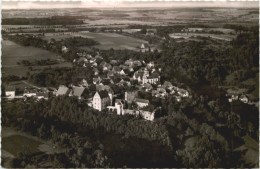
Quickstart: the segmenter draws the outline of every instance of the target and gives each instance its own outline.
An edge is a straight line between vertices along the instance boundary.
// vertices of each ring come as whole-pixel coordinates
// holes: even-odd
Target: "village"
[[[167,99],[167,97],[174,97],[177,103],[183,99],[191,97],[189,91],[172,85],[172,83],[168,81],[161,82],[160,73],[163,70],[154,62],[145,63],[145,61],[135,60],[130,59],[125,61],[123,64],[119,64],[117,60],[111,60],[110,63],[103,61],[98,65],[96,61],[98,59],[103,59],[98,52],[94,57],[85,52],[77,54],[81,57],[78,60],[74,59],[73,61],[77,66],[86,67],[86,65],[91,66],[93,71],[94,76],[91,82],[84,79],[77,85],[72,84],[67,86],[61,83],[58,89],[52,88],[26,88],[18,93],[15,86],[8,86],[5,90],[5,97],[9,99],[15,99],[13,98],[22,99],[33,98],[37,101],[41,99],[48,99],[49,97],[62,96],[69,96],[76,97],[81,100],[87,101],[89,106],[98,111],[102,111],[106,110],[109,112],[114,112],[118,115],[123,115],[128,114],[143,118],[152,121],[156,118],[156,113],[160,112],[160,107],[156,107],[152,105],[150,100],[144,99],[138,97],[138,92],[142,91],[150,94],[154,97],[161,99]],[[128,88],[124,92],[124,96],[121,95],[112,90],[111,85],[115,85],[119,87],[124,87]],[[67,51],[66,46],[61,49],[65,52]],[[94,86],[94,92],[93,87],[89,90],[89,86]]]

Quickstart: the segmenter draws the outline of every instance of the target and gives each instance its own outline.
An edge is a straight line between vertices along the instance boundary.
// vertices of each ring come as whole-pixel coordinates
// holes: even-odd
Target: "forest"
[[[5,25],[74,25],[83,24],[83,21],[84,17],[78,16],[53,16],[49,18],[6,18],[2,19],[2,24]]]
[[[68,135],[59,142],[60,145],[67,147],[70,153],[70,143],[66,141],[66,137],[73,138],[70,134],[75,133],[72,131],[77,131],[81,139],[80,133],[86,133],[90,129],[98,130],[102,129],[106,132],[113,132],[121,135],[126,139],[138,138],[150,141],[155,141],[160,145],[169,147],[173,153],[172,158],[180,167],[201,166],[205,167],[240,166],[243,162],[237,162],[240,156],[231,156],[232,146],[232,140],[239,140],[245,133],[257,138],[257,129],[248,127],[255,126],[258,122],[254,116],[257,110],[249,106],[243,105],[242,111],[251,109],[254,111],[249,111],[251,115],[244,118],[243,112],[230,112],[228,103],[220,100],[212,101],[202,96],[198,97],[195,94],[195,99],[185,101],[182,105],[170,100],[163,104],[167,107],[167,116],[156,119],[153,123],[131,116],[118,116],[115,114],[110,114],[106,111],[98,112],[88,107],[86,101],[81,101],[72,97],[55,97],[45,101],[36,102],[28,100],[26,105],[23,101],[2,102],[2,125],[14,127],[31,133],[45,139],[60,140],[59,136]],[[225,127],[218,127],[214,125],[221,122]],[[84,157],[89,153],[84,151],[79,158]],[[183,150],[183,146],[191,143],[197,146],[186,146]],[[108,157],[108,161],[114,164],[113,159]],[[81,165],[84,160],[77,164],[73,162],[75,166]],[[93,165],[87,164],[83,164],[89,168]],[[236,138],[230,138],[229,135],[234,135]],[[114,167],[123,167],[121,166],[111,166]],[[199,156],[203,158],[195,158]]]

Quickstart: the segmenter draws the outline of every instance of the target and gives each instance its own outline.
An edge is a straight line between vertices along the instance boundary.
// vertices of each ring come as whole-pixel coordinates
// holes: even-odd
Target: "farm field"
[[[21,62],[22,60],[26,60],[33,61],[47,59],[58,59],[58,55],[45,50],[33,47],[27,47],[19,45],[11,41],[7,40],[2,40],[2,74],[4,75],[8,75],[25,76],[28,69],[28,67],[22,65],[18,65],[17,62]],[[63,62],[61,63],[49,66],[47,67],[69,67],[72,65],[71,64],[67,62]],[[47,66],[32,66],[33,70],[35,70],[39,71],[45,67]]]
[[[93,46],[102,50],[107,50],[111,48],[118,49],[124,49],[135,50],[139,50],[138,48],[140,47],[142,43],[148,43],[147,41],[131,37],[129,37],[122,35],[114,33],[96,33],[84,31],[82,31],[80,32],[74,33],[66,35],[62,35],[52,36],[54,34],[48,33],[50,34],[46,33],[45,35],[46,36],[42,38],[45,40],[49,40],[52,38],[56,39],[54,40],[59,40],[73,36],[79,36],[92,39],[97,41],[101,44],[95,46]],[[88,49],[88,47],[80,47],[83,49]]]
[[[235,35],[231,35],[221,34],[220,35],[205,33],[173,33],[169,35],[171,38],[178,39],[182,38],[187,39],[189,38],[201,36],[202,37],[209,37],[213,39],[223,40],[226,41],[230,41],[235,38]]]

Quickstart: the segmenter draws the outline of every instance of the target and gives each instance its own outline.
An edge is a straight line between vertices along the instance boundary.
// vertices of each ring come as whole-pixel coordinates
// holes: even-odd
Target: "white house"
[[[5,93],[6,97],[10,98],[14,98],[15,97],[16,89],[14,86],[9,86],[5,89]]]
[[[149,105],[149,100],[136,98],[135,101],[139,108],[141,108],[145,107]]]
[[[155,113],[153,112],[140,110],[140,115],[146,120],[153,121],[155,116]]]
[[[112,96],[109,96],[113,94],[111,94],[109,95],[107,91],[98,91],[100,92],[96,92],[93,98],[93,103],[92,101],[93,108],[100,111],[104,109],[108,106],[112,104],[111,103]]]
[[[63,53],[67,53],[68,52],[68,48],[66,46],[62,46],[61,52],[62,50]]]
[[[149,83],[152,84],[156,84],[160,79],[160,78],[159,74],[155,73],[153,73],[149,76],[144,76],[143,79],[143,84]]]
[[[35,89],[30,89],[32,88],[27,89],[29,88],[25,88],[23,95],[25,97],[32,97],[36,96],[37,90]]]
[[[244,103],[248,103],[249,101],[248,97],[245,95],[241,95],[239,98],[240,101]]]

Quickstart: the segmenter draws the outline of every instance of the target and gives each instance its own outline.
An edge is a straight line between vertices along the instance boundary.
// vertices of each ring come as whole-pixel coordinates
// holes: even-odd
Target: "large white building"
[[[93,103],[92,101],[93,108],[100,111],[104,109],[108,106],[111,105],[112,98],[112,94],[107,92],[108,91],[100,91],[96,92],[93,98]]]

